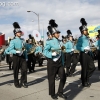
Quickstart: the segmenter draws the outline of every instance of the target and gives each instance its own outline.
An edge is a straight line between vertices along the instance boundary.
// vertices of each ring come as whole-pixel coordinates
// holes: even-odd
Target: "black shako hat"
[[[14,35],[19,32],[23,33],[22,32],[21,29],[18,23],[19,22],[15,22],[13,23],[14,31],[13,29]]]
[[[49,25],[47,29],[48,29],[48,34],[52,34],[51,35],[55,33],[59,33],[61,32],[57,29],[58,25],[54,22],[56,21],[52,19],[49,21]]]
[[[100,30],[98,30],[98,36],[97,34],[96,38],[100,38]]]
[[[72,37],[73,37],[72,34],[73,33],[69,30],[67,30],[67,38]]]
[[[86,23],[85,18],[81,18],[80,21],[82,25],[79,27],[80,32],[85,31],[89,30],[87,28],[87,21]]]

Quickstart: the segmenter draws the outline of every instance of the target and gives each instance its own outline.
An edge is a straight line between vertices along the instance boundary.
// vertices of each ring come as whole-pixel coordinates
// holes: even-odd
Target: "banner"
[[[96,37],[98,34],[98,30],[100,30],[100,25],[96,25],[94,26],[88,26],[87,29],[88,27],[89,37]]]

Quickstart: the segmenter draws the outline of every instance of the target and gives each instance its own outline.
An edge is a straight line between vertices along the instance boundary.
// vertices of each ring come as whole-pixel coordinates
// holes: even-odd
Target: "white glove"
[[[56,56],[57,54],[58,53],[54,52],[53,51],[52,56]]]
[[[97,50],[99,50],[99,47],[97,45]]]
[[[16,51],[16,53],[20,54],[22,52],[20,51]]]
[[[28,61],[28,59],[25,60]]]
[[[91,50],[89,46],[88,46],[83,49],[89,51]]]
[[[17,52],[20,57],[23,53],[23,51],[16,51],[16,54]]]
[[[74,49],[71,49],[71,51],[74,51]]]

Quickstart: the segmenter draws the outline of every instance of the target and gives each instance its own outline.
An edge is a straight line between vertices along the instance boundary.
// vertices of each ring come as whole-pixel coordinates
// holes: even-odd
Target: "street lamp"
[[[38,20],[38,31],[40,32],[39,20],[39,14],[36,13],[32,11],[26,11],[29,12],[33,12],[36,16],[37,14]]]

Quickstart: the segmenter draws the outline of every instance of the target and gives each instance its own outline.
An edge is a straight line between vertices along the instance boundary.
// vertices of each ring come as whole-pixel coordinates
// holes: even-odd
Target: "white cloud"
[[[0,7],[1,12],[0,15],[1,16],[0,19],[5,19],[6,21],[6,22],[4,20],[4,23],[0,24],[0,31],[5,32],[6,36],[6,38],[12,33],[13,36],[12,30],[13,31],[12,23],[15,21],[18,21],[22,27],[26,27],[27,31],[31,33],[33,29],[38,29],[38,17],[33,13],[28,13],[27,10],[31,10],[39,14],[40,21],[40,25],[41,33],[44,25],[44,34],[46,34],[48,23],[48,22],[51,18],[56,20],[56,23],[58,23],[59,27],[58,27],[62,34],[66,34],[66,30],[70,29],[72,31],[73,35],[76,34],[80,34],[79,29],[78,29],[81,24],[80,23],[80,18],[83,17],[85,18],[89,25],[99,24],[100,22],[100,16],[99,18],[100,13],[99,8],[100,10],[100,1],[98,0],[22,0],[16,0],[17,3],[18,1],[19,6],[10,6]],[[1,0],[0,2],[4,2],[4,0]],[[12,0],[9,0],[9,2],[12,2]],[[35,22],[30,22],[33,20]],[[11,21],[8,20],[10,19]],[[7,24],[6,23],[7,21]],[[7,30],[8,29],[10,30]],[[46,38],[46,35],[45,36]]]

